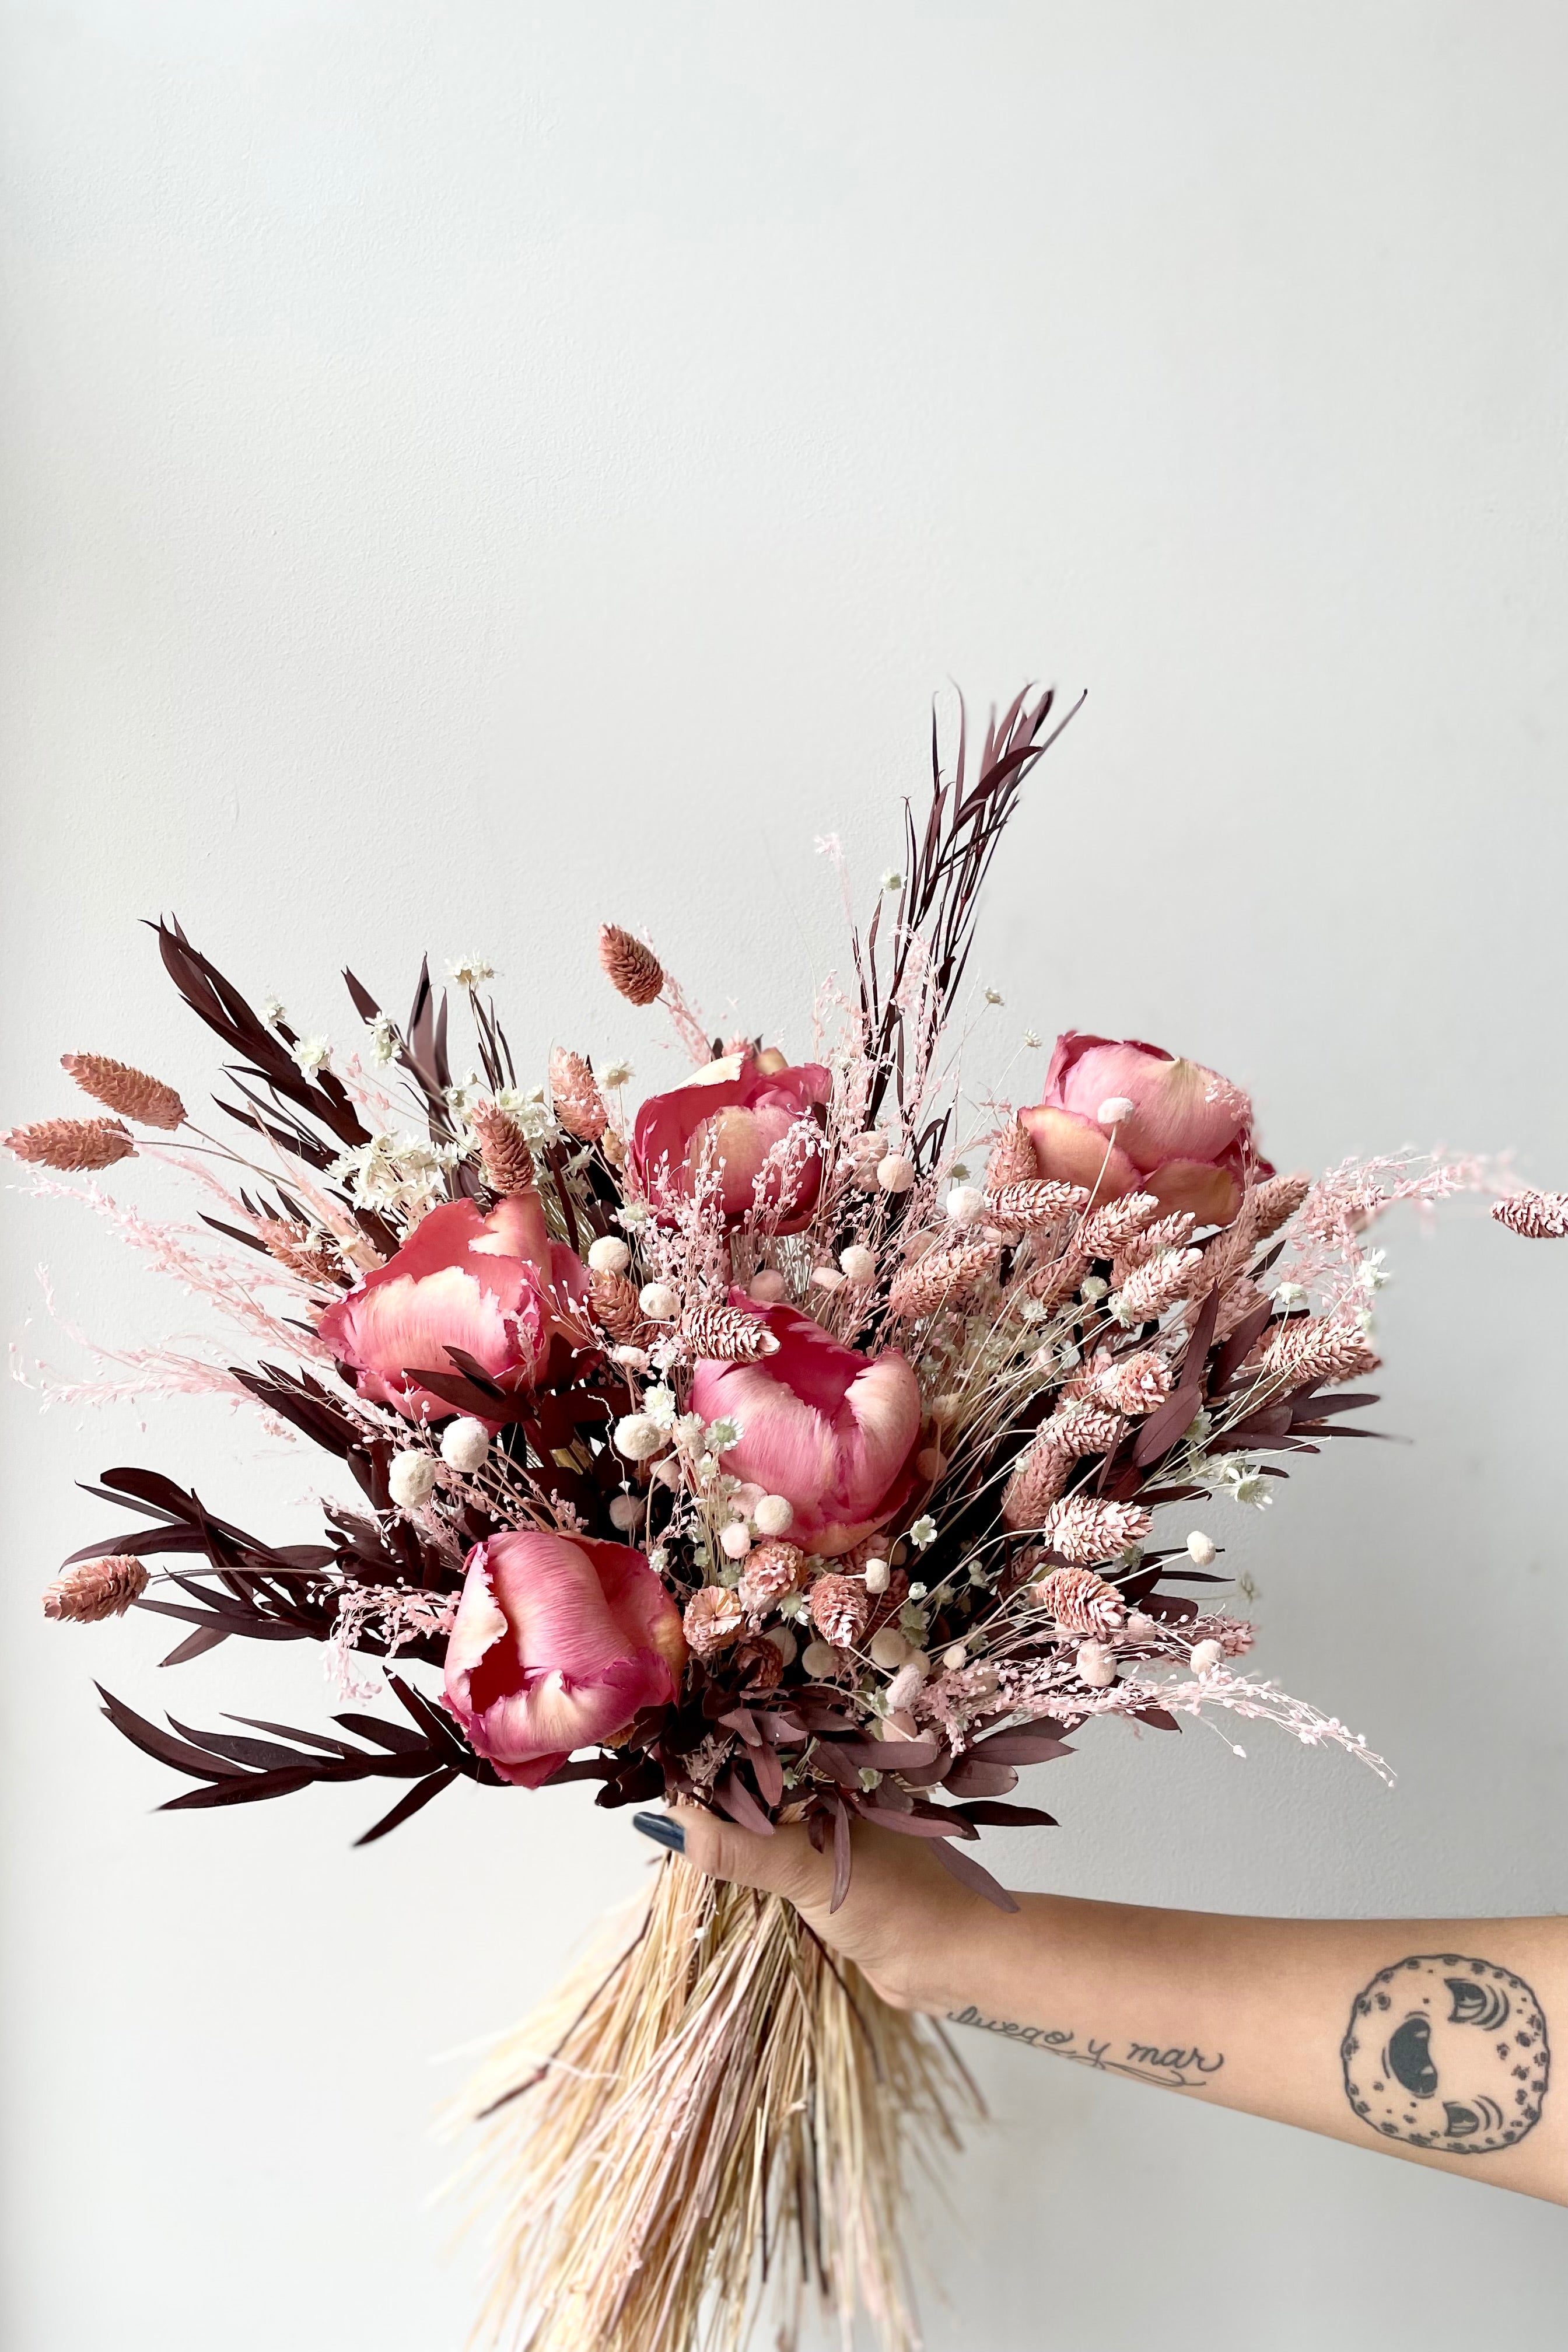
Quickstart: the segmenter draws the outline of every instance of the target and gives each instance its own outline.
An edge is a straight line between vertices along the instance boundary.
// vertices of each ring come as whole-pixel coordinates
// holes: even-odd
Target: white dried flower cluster
[[[468,991],[476,990],[497,976],[496,968],[485,959],[474,954],[453,961],[447,967],[448,976],[454,983]]]
[[[606,1062],[599,1075],[600,1087],[615,1090],[625,1087],[635,1076],[633,1066],[625,1059],[616,1058]]]
[[[456,1145],[434,1145],[421,1137],[384,1133],[341,1154],[330,1171],[358,1204],[377,1209],[389,1208],[416,1215],[446,1197],[446,1175],[462,1155]]]
[[[268,994],[262,1001],[258,1009],[260,1018],[267,1026],[275,1028],[287,1021],[287,1011],[283,1001],[275,994]]]
[[[375,1066],[384,1067],[395,1058],[400,1042],[396,1027],[388,1015],[379,1013],[371,1027],[368,1044],[369,1057]]]
[[[332,1049],[329,1040],[323,1036],[315,1035],[300,1039],[290,1050],[291,1057],[303,1075],[312,1075],[328,1066],[331,1060]]]

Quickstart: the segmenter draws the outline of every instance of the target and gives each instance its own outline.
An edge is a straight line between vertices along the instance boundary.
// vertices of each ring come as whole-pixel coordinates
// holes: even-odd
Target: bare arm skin
[[[683,1810],[659,1825],[684,1830],[686,1863],[719,1877],[774,1891],[793,1902],[822,1941],[856,1961],[884,2000],[1086,2065],[1568,2205],[1568,2078],[1552,2085],[1550,2043],[1555,2033],[1568,2066],[1568,1919],[1312,1921],[1225,1916],[1023,1894],[1007,1915],[959,1885],[919,1841],[858,1827],[851,1887],[838,1913],[828,1911],[832,1868],[796,1828],[759,1838],[698,1811]]]

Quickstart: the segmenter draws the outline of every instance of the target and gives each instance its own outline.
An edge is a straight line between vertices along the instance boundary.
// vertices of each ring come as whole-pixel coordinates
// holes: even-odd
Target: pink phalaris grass
[[[1044,1545],[1070,1565],[1087,1567],[1100,1565],[1147,1537],[1152,1521],[1150,1510],[1133,1504],[1075,1495],[1054,1504],[1039,1526]]]
[[[997,1225],[1014,1231],[1026,1231],[1058,1224],[1069,1213],[1085,1206],[1088,1196],[1083,1187],[1055,1181],[1028,1180],[996,1187],[988,1185],[984,1199],[986,1213]]]
[[[1017,1458],[1001,1500],[1001,1516],[1004,1525],[1014,1530],[1038,1528],[1063,1492],[1074,1467],[1074,1456],[1054,1446],[1042,1431]]]
[[[687,1603],[681,1624],[689,1648],[699,1657],[709,1657],[733,1642],[742,1631],[743,1613],[741,1602],[735,1592],[719,1585],[701,1587]]]
[[[728,1307],[702,1306],[689,1310],[681,1317],[677,1334],[683,1352],[689,1360],[737,1362],[752,1362],[778,1351],[779,1341],[759,1316]]]
[[[1092,1390],[1114,1410],[1130,1417],[1143,1416],[1158,1409],[1168,1398],[1172,1385],[1171,1370],[1163,1359],[1149,1351],[1143,1350],[1114,1360],[1096,1371]]]
[[[639,1302],[637,1287],[623,1274],[591,1270],[589,1277],[590,1298],[595,1318],[612,1339],[620,1344],[638,1343],[647,1328]]]
[[[1257,1220],[1252,1237],[1255,1243],[1270,1238],[1301,1205],[1312,1185],[1312,1179],[1303,1172],[1275,1176],[1259,1184],[1249,1197],[1255,1202]]]
[[[584,1058],[568,1049],[558,1047],[552,1052],[549,1066],[550,1086],[556,1117],[562,1127],[578,1140],[592,1143],[599,1139],[608,1123],[608,1110],[590,1066]]]
[[[1077,1291],[1089,1272],[1089,1261],[1075,1250],[1024,1275],[1018,1286],[1024,1296],[1049,1311]]]
[[[1119,1591],[1091,1568],[1068,1566],[1055,1569],[1028,1588],[1031,1599],[1053,1616],[1060,1632],[1081,1637],[1101,1636],[1118,1630],[1124,1622],[1125,1609]]]
[[[818,1578],[810,1589],[808,1603],[812,1622],[824,1640],[837,1647],[852,1647],[864,1632],[868,1612],[868,1597],[861,1580],[831,1572]]]
[[[11,1130],[0,1138],[0,1143],[21,1161],[68,1171],[97,1171],[135,1154],[137,1147],[130,1132],[118,1119],[107,1118],[79,1120],[59,1118],[42,1121]]]
[[[1156,1317],[1188,1291],[1202,1265],[1203,1254],[1194,1248],[1164,1252],[1133,1273],[1115,1296],[1115,1310],[1120,1320],[1131,1324]]]
[[[61,1056],[61,1066],[83,1091],[112,1111],[138,1124],[165,1130],[174,1130],[185,1121],[185,1108],[176,1090],[148,1074],[110,1057],[92,1054],[68,1054]]]
[[[742,1606],[750,1615],[762,1615],[800,1585],[806,1555],[799,1548],[782,1540],[769,1540],[754,1547],[744,1559],[736,1591]]]
[[[665,972],[656,954],[630,932],[614,924],[601,925],[597,950],[602,969],[616,991],[635,1005],[645,1006],[658,997],[665,984]]]
[[[258,1221],[257,1232],[271,1256],[303,1279],[318,1286],[344,1286],[348,1279],[336,1255],[322,1237],[312,1238],[308,1227],[296,1222],[267,1218]]]
[[[482,1171],[486,1181],[496,1192],[505,1194],[533,1190],[537,1181],[531,1148],[518,1123],[508,1111],[491,1100],[477,1101],[468,1113],[469,1121],[480,1144]]]
[[[1266,1338],[1258,1357],[1248,1363],[1267,1379],[1296,1385],[1336,1383],[1377,1370],[1381,1360],[1357,1327],[1332,1317],[1310,1317],[1291,1320]]]
[[[1110,1258],[1121,1252],[1131,1239],[1159,1218],[1161,1203],[1154,1195],[1134,1190],[1100,1206],[1086,1222],[1076,1237],[1076,1246],[1089,1258]]]
[[[933,1249],[901,1272],[891,1286],[888,1304],[889,1318],[895,1319],[922,1316],[964,1297],[995,1268],[1000,1254],[997,1243],[979,1241],[949,1249]]]
[[[1038,1179],[1038,1162],[1032,1139],[1022,1121],[1016,1118],[1002,1131],[993,1148],[987,1163],[985,1187],[988,1193],[1000,1192],[1018,1184],[1032,1182]]]
[[[93,1623],[123,1614],[146,1589],[150,1575],[142,1561],[132,1556],[115,1555],[87,1561],[67,1569],[45,1591],[42,1602],[45,1616],[53,1620]]]
[[[1061,1407],[1044,1425],[1040,1434],[1054,1448],[1075,1458],[1109,1452],[1121,1441],[1127,1423],[1119,1412],[1089,1401],[1078,1401]]]
[[[1179,1211],[1159,1219],[1141,1232],[1129,1236],[1116,1255],[1112,1269],[1114,1285],[1121,1286],[1131,1275],[1165,1249],[1183,1247],[1188,1243],[1195,1223],[1192,1211]]]
[[[1492,1203],[1490,1215],[1507,1229],[1525,1238],[1568,1238],[1568,1192],[1544,1192],[1531,1187]]]

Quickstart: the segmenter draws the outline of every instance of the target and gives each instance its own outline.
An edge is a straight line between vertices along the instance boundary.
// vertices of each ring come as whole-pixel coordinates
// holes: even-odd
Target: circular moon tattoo
[[[1521,1978],[1484,1959],[1447,1954],[1410,1957],[1379,1972],[1356,1998],[1342,2047],[1345,2093],[1352,2109],[1373,2131],[1419,2147],[1466,2157],[1498,2151],[1520,2140],[1539,2121],[1550,2074],[1545,2022],[1536,1995]]]

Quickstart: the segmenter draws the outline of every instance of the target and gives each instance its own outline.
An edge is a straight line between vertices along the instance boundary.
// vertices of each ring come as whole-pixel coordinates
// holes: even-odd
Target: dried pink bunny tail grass
[[[1089,1261],[1075,1250],[1044,1265],[1031,1269],[1014,1286],[1015,1293],[1036,1302],[1048,1311],[1077,1291],[1089,1271]]]
[[[474,1104],[467,1116],[480,1144],[483,1178],[495,1192],[505,1194],[535,1189],[536,1174],[532,1152],[521,1128],[509,1112],[493,1101],[482,1100]]]
[[[558,1046],[551,1054],[549,1067],[550,1085],[556,1118],[563,1128],[578,1140],[593,1143],[599,1139],[608,1123],[608,1110],[589,1064],[574,1052]]]
[[[348,1279],[335,1254],[322,1238],[312,1239],[308,1226],[295,1222],[264,1218],[258,1222],[257,1232],[271,1257],[302,1278],[316,1285],[342,1287]]]
[[[1493,1203],[1489,1213],[1502,1226],[1520,1236],[1531,1239],[1568,1237],[1568,1192],[1544,1192],[1531,1187]]]
[[[780,1343],[763,1319],[742,1309],[726,1307],[703,1306],[688,1310],[681,1318],[677,1330],[683,1355],[689,1360],[750,1363],[777,1351]]]
[[[1083,1187],[1058,1181],[1036,1179],[993,1188],[989,1183],[984,1199],[986,1214],[998,1225],[1013,1231],[1026,1231],[1058,1224],[1066,1216],[1084,1207],[1089,1196]]]
[[[177,1091],[148,1074],[107,1056],[91,1054],[68,1054],[61,1056],[61,1066],[82,1090],[110,1110],[141,1125],[171,1131],[182,1125],[187,1113]]]
[[[743,1612],[735,1592],[718,1585],[701,1588],[689,1599],[683,1614],[683,1629],[689,1647],[699,1658],[709,1657],[735,1640],[743,1629]]]
[[[1110,1452],[1125,1433],[1126,1422],[1119,1412],[1089,1401],[1078,1401],[1060,1407],[1043,1426],[1039,1436],[1057,1450],[1075,1458]]]
[[[1130,1417],[1142,1417],[1158,1409],[1169,1397],[1173,1384],[1170,1368],[1163,1359],[1143,1349],[1113,1360],[1095,1372],[1091,1391],[1115,1411]]]
[[[150,1575],[141,1560],[132,1556],[113,1555],[79,1564],[63,1571],[44,1591],[42,1602],[44,1615],[51,1620],[92,1623],[123,1614],[146,1589]]]
[[[1013,1530],[1038,1528],[1061,1496],[1074,1468],[1074,1457],[1052,1445],[1042,1431],[1018,1457],[1004,1492],[1000,1507],[1003,1525]]]
[[[1303,1172],[1271,1177],[1256,1187],[1249,1197],[1255,1202],[1257,1221],[1252,1238],[1255,1243],[1270,1238],[1301,1205],[1312,1185],[1312,1179]]]
[[[1015,1118],[1000,1133],[991,1151],[986,1169],[985,1188],[988,1193],[1002,1192],[1019,1184],[1038,1181],[1038,1160],[1029,1133],[1020,1118]]]
[[[1000,1255],[998,1244],[981,1241],[951,1249],[930,1251],[912,1265],[907,1265],[895,1280],[889,1295],[888,1312],[891,1320],[922,1316],[962,1299],[994,1271]]]
[[[624,1274],[591,1270],[589,1276],[590,1297],[595,1318],[617,1344],[637,1344],[647,1327],[641,1308],[637,1286]]]
[[[1071,1566],[1056,1568],[1028,1588],[1030,1599],[1051,1614],[1060,1631],[1079,1637],[1100,1636],[1119,1630],[1124,1622],[1125,1607],[1119,1591],[1089,1567]]]
[[[754,1547],[745,1558],[736,1590],[742,1607],[751,1615],[762,1615],[801,1584],[806,1554],[798,1547],[783,1540],[769,1540]]]
[[[812,1622],[824,1640],[839,1648],[853,1647],[864,1631],[868,1612],[868,1598],[862,1580],[840,1574],[831,1573],[819,1577],[809,1590],[808,1603]]]
[[[1120,1286],[1137,1270],[1165,1249],[1184,1247],[1188,1242],[1195,1223],[1193,1212],[1180,1211],[1159,1219],[1141,1232],[1129,1237],[1115,1255],[1112,1271],[1114,1286]]]
[[[1339,1382],[1377,1370],[1381,1360],[1358,1328],[1331,1317],[1310,1317],[1289,1321],[1266,1341],[1255,1361],[1248,1364],[1268,1380],[1295,1386]]]
[[[0,1144],[20,1160],[66,1171],[98,1171],[136,1153],[137,1147],[128,1129],[116,1118],[75,1119],[47,1119],[0,1135]]]
[[[1101,1204],[1083,1224],[1075,1237],[1075,1247],[1091,1258],[1112,1258],[1159,1216],[1161,1204],[1154,1195],[1135,1191]]]
[[[1044,1546],[1072,1566],[1093,1567],[1113,1559],[1148,1536],[1152,1517],[1149,1509],[1129,1503],[1077,1496],[1055,1503],[1039,1526]]]
[[[1129,1325],[1155,1318],[1189,1291],[1201,1268],[1204,1254],[1195,1249],[1167,1251],[1133,1273],[1113,1297],[1112,1307],[1118,1319]]]
[[[599,930],[598,953],[602,969],[616,991],[635,1005],[645,1006],[658,998],[665,984],[664,970],[654,952],[627,930],[613,924],[603,924]]]

